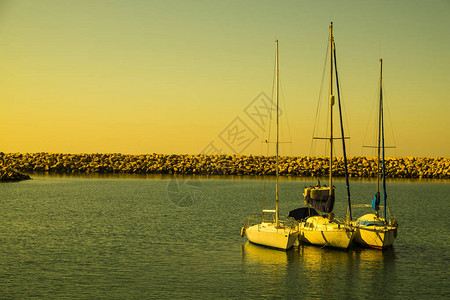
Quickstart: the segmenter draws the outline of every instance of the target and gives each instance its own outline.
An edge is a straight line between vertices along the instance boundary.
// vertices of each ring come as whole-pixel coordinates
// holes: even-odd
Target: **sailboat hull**
[[[361,226],[356,229],[354,241],[357,244],[367,247],[382,249],[388,248],[392,246],[395,240],[396,228],[390,227],[384,228],[386,227],[374,226]]]
[[[332,222],[327,218],[320,216],[315,216],[307,219],[299,225],[299,241],[305,243],[322,246],[332,247],[344,249],[348,248],[354,237],[354,231],[343,224]]]
[[[354,243],[367,247],[382,249],[388,248],[392,246],[394,242],[397,235],[397,228],[396,224],[392,225],[385,224],[385,219],[378,217],[374,214],[367,214],[357,220],[355,227],[355,234]],[[370,225],[364,225],[365,222],[369,222]]]
[[[286,226],[281,226],[277,227],[275,223],[261,223],[259,224],[253,225],[246,228],[245,231],[247,238],[250,242],[264,246],[284,250],[291,248],[298,239],[298,231]]]

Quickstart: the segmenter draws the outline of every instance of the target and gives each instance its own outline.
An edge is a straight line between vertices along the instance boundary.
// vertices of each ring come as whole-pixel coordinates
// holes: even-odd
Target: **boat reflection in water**
[[[381,251],[369,248],[352,248],[345,251],[333,248],[323,248],[311,245],[298,245],[287,251],[276,251],[247,242],[241,249],[242,262],[246,272],[254,273],[264,279],[264,283],[276,287],[273,292],[279,292],[284,290],[290,294],[303,298],[322,298],[328,295],[337,298],[353,298],[361,296],[382,296],[381,284],[389,286],[392,280],[392,276],[395,272],[395,249],[391,248]],[[360,282],[359,288],[362,284],[366,288],[362,291],[354,285],[355,280]],[[373,285],[374,280],[381,285]]]
[[[354,248],[344,251],[338,249],[328,248],[323,248],[312,245],[304,245],[294,246],[290,251],[275,251],[271,248],[259,246],[247,241],[241,248],[243,262],[248,263],[253,263],[265,265],[285,265],[289,263],[300,262],[310,271],[318,271],[330,269],[331,265],[336,265],[341,264],[345,265],[368,264],[378,268],[382,268],[383,264],[391,262],[395,259],[395,249],[391,248],[384,251],[379,251],[369,248]]]
[[[290,250],[286,251],[274,251],[274,249],[267,247],[262,247],[247,241],[246,244],[241,247],[241,250],[243,261],[250,264],[259,264],[269,266],[269,265],[278,266],[282,266],[284,267],[290,262],[298,261],[299,257],[297,251],[295,251],[296,246]]]

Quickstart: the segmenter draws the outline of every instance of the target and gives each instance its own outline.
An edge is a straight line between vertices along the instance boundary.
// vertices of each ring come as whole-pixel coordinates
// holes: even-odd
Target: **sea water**
[[[263,208],[274,209],[275,182],[273,178],[247,177],[210,177],[118,176],[55,176],[33,175],[33,180],[16,183],[0,184],[0,299],[41,298],[45,299],[76,298],[90,299],[145,298],[317,298],[446,298],[450,297],[449,270],[449,206],[450,182],[427,180],[396,180],[388,182],[388,206],[399,222],[397,239],[393,247],[385,251],[352,247],[346,251],[306,245],[301,245],[285,252],[250,244],[239,234],[245,217]],[[302,206],[302,194],[304,186],[315,185],[317,178],[285,178],[280,181],[280,208],[282,216],[286,216],[290,210]],[[376,191],[376,181],[355,179],[350,182],[352,203],[369,203]],[[345,182],[336,179],[336,203],[334,211],[337,217],[345,218],[347,201]],[[366,212],[354,210],[355,217]]]

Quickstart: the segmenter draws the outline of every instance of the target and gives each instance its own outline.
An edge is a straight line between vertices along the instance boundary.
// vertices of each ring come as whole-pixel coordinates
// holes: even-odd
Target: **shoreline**
[[[275,175],[275,156],[233,155],[180,155],[150,154],[134,155],[114,153],[110,154],[75,154],[53,153],[0,153],[0,168],[23,173],[41,172],[70,174],[111,173],[158,174],[201,175]],[[386,159],[386,178],[413,178],[450,179],[450,157],[392,157]],[[280,176],[319,177],[328,175],[329,157],[294,156],[296,157],[281,156],[279,160]],[[371,157],[356,156],[347,158],[348,164],[349,177],[372,178],[376,177],[377,171],[377,158]],[[333,177],[345,177],[343,157],[336,157],[333,163]]]

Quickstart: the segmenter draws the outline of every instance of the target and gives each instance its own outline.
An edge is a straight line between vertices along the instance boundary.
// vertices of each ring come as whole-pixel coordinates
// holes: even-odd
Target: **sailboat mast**
[[[382,84],[382,59],[380,59],[380,106],[381,114],[380,112],[381,118],[381,135],[382,145],[381,143],[382,151],[382,173],[383,187],[384,209],[384,216],[385,222],[387,219],[386,213],[387,207],[387,195],[386,191],[385,170],[385,150],[384,129],[384,107],[383,103]]]
[[[351,204],[350,193],[349,180],[347,160],[345,140],[345,139],[342,114],[341,101],[340,93],[339,78],[337,69],[337,65],[336,48],[334,40],[333,43],[333,47],[334,65],[336,81],[337,96],[338,102],[339,113],[340,125],[342,141],[343,151],[344,165],[346,184],[347,191],[348,209],[348,215],[350,222],[352,219],[352,215]]]
[[[381,149],[381,138],[382,132],[381,134],[382,128],[382,59],[380,59],[380,75],[379,84],[380,94],[379,105],[378,126],[378,143],[377,147],[378,151],[377,156],[378,157],[377,164],[377,197],[379,197],[380,193],[380,175]]]
[[[334,103],[333,86],[333,24],[331,21],[330,28],[330,82],[330,94],[329,107],[330,129],[330,156],[329,179],[329,184],[330,188],[329,193],[331,195],[333,191],[332,190],[332,179],[333,151],[333,111],[332,113]]]
[[[278,111],[279,103],[279,69],[278,48],[278,40],[276,40],[276,109],[276,125],[277,129],[276,138],[276,208],[275,206],[276,212],[276,223],[278,227],[279,225],[279,189],[278,185],[279,185],[278,181],[279,173],[279,115]]]

